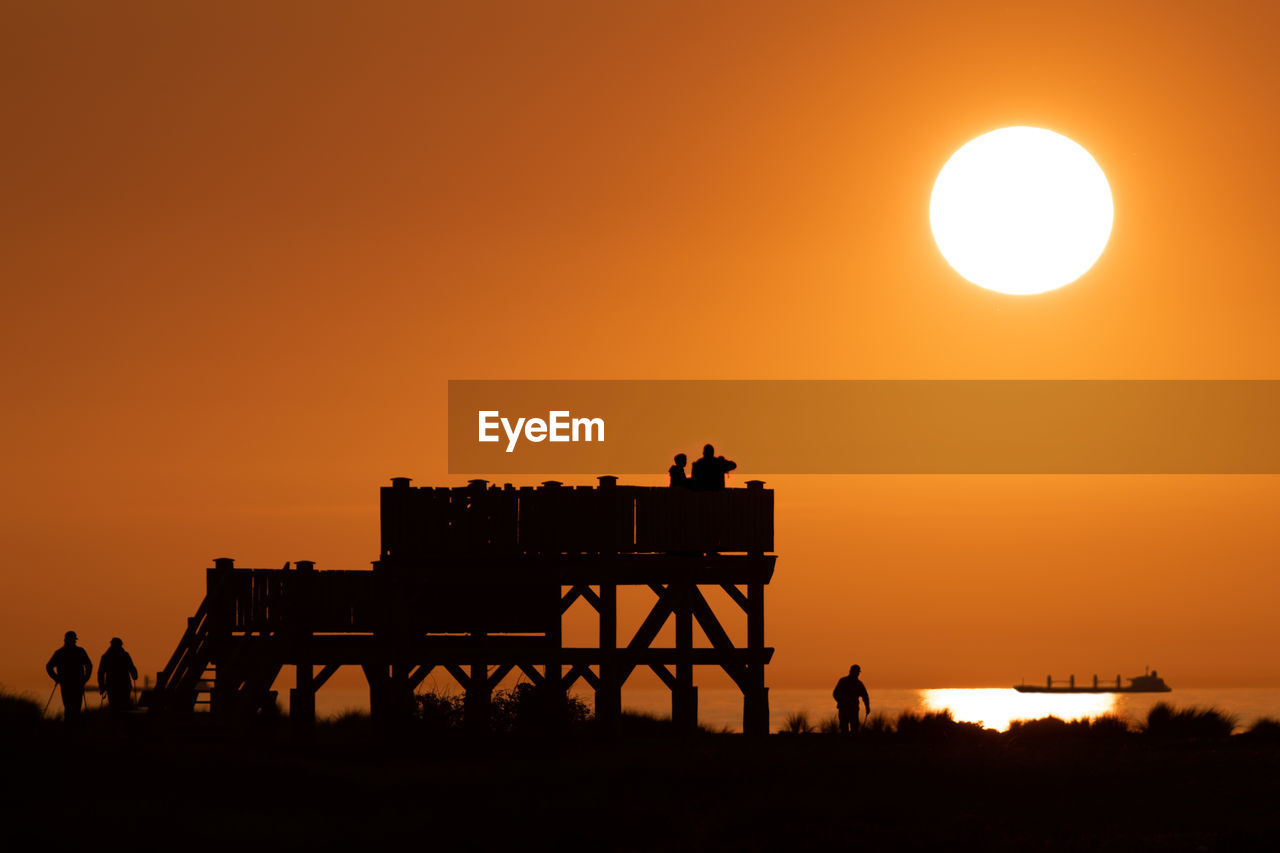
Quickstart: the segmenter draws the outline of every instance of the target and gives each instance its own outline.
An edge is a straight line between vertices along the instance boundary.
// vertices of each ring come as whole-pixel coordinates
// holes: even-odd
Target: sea
[[[1238,730],[1244,730],[1261,718],[1280,719],[1280,688],[1177,688],[1168,693],[1124,694],[1022,694],[1010,688],[947,688],[877,689],[868,684],[873,713],[895,717],[905,711],[924,713],[949,710],[954,718],[1004,732],[1012,721],[1053,716],[1069,721],[1114,714],[1139,724],[1154,705],[1162,701],[1178,708],[1213,708],[1235,717]],[[814,727],[836,716],[830,688],[770,688],[770,731],[784,731],[791,717],[803,714]],[[737,689],[700,687],[698,698],[698,723],[712,730],[742,731],[742,695]],[[670,693],[663,688],[623,689],[623,709],[669,717],[671,709]],[[329,691],[322,689],[317,695],[317,714],[332,717],[349,710],[368,710],[367,692],[347,689]],[[574,692],[591,708],[591,692]]]
[[[895,718],[902,712],[928,713],[948,710],[956,720],[976,723],[1002,732],[1013,722],[1054,716],[1064,720],[1090,719],[1105,715],[1117,715],[1135,724],[1142,722],[1153,705],[1163,702],[1178,708],[1213,708],[1234,718],[1238,732],[1265,718],[1280,720],[1280,688],[1176,688],[1169,693],[1025,694],[1006,687],[881,689],[868,684],[873,712]],[[836,716],[830,688],[770,688],[770,731],[785,731],[793,719],[801,715],[815,728]],[[698,723],[711,730],[740,732],[742,728],[742,695],[735,687],[698,687]],[[316,694],[316,711],[319,718],[334,718],[349,712],[368,712],[368,688],[327,685]],[[664,688],[626,687],[623,692],[623,709],[663,717],[671,715],[670,693]],[[288,678],[276,682],[283,711],[288,709]],[[573,693],[591,709],[594,695],[588,690],[574,689]],[[48,715],[60,715],[59,700],[49,695]],[[21,691],[40,702],[46,697],[32,690]],[[95,694],[85,698],[91,708],[99,702]]]

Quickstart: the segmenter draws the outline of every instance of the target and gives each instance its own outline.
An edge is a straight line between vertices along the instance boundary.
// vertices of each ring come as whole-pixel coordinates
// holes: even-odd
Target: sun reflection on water
[[[1012,721],[1037,719],[1052,716],[1065,720],[1092,718],[1116,712],[1116,695],[1107,693],[1043,694],[1019,692],[1003,688],[982,689],[930,689],[922,691],[925,710],[931,712],[949,710],[957,721],[980,723],[987,728],[1006,731]]]

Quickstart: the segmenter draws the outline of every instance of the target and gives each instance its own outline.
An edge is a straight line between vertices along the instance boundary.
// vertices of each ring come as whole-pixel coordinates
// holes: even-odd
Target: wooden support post
[[[676,684],[672,691],[672,721],[678,731],[691,732],[697,729],[697,693],[693,683],[693,630],[692,595],[694,586],[686,581],[675,581],[675,620],[677,660],[676,665]]]
[[[294,581],[293,588],[289,593],[293,626],[292,644],[295,652],[296,684],[290,691],[290,719],[297,733],[304,738],[309,738],[315,728],[315,686],[312,644],[312,588],[314,580],[314,561],[295,561],[296,570],[290,579]]]
[[[562,720],[566,694],[562,661],[560,654],[562,646],[562,610],[557,607],[547,614],[546,646],[548,651],[544,671],[544,677],[538,687],[544,723],[548,729],[557,727]]]
[[[747,646],[751,657],[748,663],[747,683],[743,686],[744,702],[743,730],[744,734],[756,736],[769,734],[769,715],[768,690],[765,686],[764,639],[764,583],[754,579],[748,584],[747,603]]]
[[[619,668],[617,664],[617,585],[601,583],[600,587],[599,628],[599,647],[601,656],[599,685],[595,693],[595,713],[597,722],[603,732],[610,733],[615,730],[621,714],[621,688]]]
[[[210,711],[224,716],[231,711],[234,701],[235,682],[229,655],[233,622],[231,597],[232,577],[235,570],[233,558],[219,558],[214,560],[214,568],[208,571],[206,581],[206,592],[209,652],[209,660],[215,667],[214,685],[210,697]]]
[[[488,675],[488,663],[485,651],[486,639],[485,611],[484,602],[478,600],[475,604],[477,609],[473,616],[473,624],[470,639],[474,649],[474,653],[464,687],[464,727],[473,734],[481,734],[488,731],[492,690]]]
[[[413,663],[406,662],[403,658],[392,664],[389,686],[389,696],[393,714],[401,723],[412,717],[414,710],[414,691],[410,684],[410,676],[414,668]]]
[[[488,676],[488,668],[482,656],[478,656],[471,664],[464,686],[465,690],[464,701],[464,724],[467,730],[474,734],[482,734],[488,730],[491,700],[491,688]]]
[[[362,664],[362,669],[365,674],[370,690],[370,712],[373,719],[379,721],[384,721],[389,717],[388,698],[388,686],[390,679],[389,665],[383,664]]]

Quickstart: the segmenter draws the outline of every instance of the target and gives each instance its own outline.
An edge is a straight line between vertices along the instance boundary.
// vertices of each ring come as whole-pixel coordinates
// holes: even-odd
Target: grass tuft
[[[782,727],[781,732],[791,734],[806,734],[815,732],[815,728],[811,722],[806,712],[801,711],[787,714]]]
[[[1228,738],[1236,728],[1237,718],[1216,708],[1191,707],[1183,709],[1175,709],[1167,703],[1160,702],[1151,709],[1142,730],[1148,737],[1171,740],[1215,740]]]
[[[33,728],[40,724],[43,717],[42,708],[38,701],[28,696],[14,693],[0,689],[0,726],[9,731]]]
[[[1248,741],[1271,744],[1280,743],[1280,720],[1270,717],[1264,717],[1255,721],[1243,735]]]

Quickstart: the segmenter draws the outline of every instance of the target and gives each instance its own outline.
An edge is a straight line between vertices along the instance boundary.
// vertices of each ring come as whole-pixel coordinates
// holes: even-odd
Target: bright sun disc
[[[935,183],[930,202],[930,224],[936,243],[947,262],[964,278],[984,288],[1008,294],[1036,294],[1059,288],[1079,278],[1097,261],[1107,243],[1115,216],[1111,192],[1103,171],[1087,151],[1072,140],[1048,130],[1029,127],[1009,127],[987,133],[963,145],[944,165]]]

